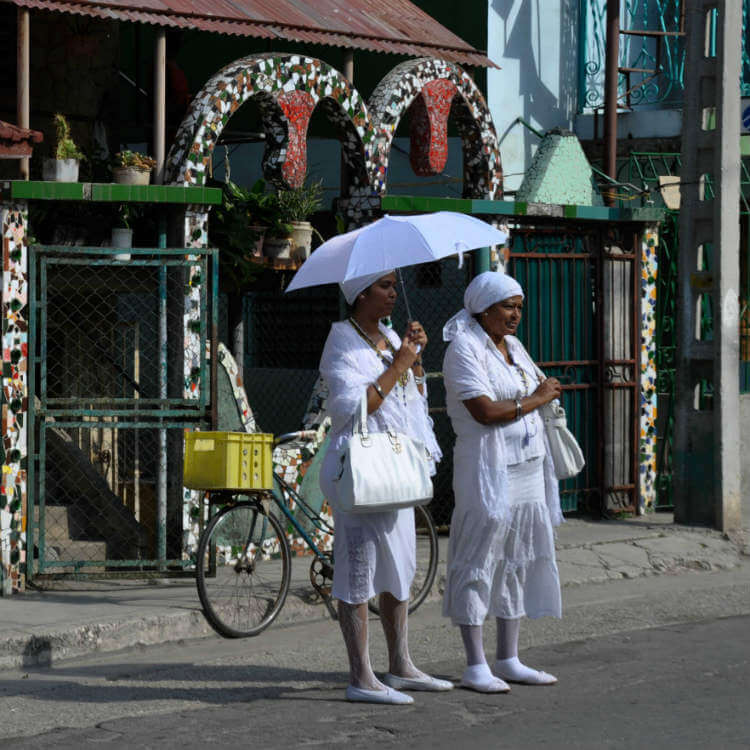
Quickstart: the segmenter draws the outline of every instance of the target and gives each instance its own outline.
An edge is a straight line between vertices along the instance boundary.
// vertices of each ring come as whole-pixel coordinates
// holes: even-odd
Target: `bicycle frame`
[[[305,502],[296,491],[274,472],[274,480],[281,490],[278,496],[272,492],[272,496],[276,504],[294,528],[297,533],[302,537],[308,547],[321,561],[333,563],[333,552],[329,554],[321,551],[313,539],[301,525],[288,506],[284,498],[284,491],[288,492],[295,500],[298,506],[313,523],[319,529],[325,531],[318,523],[319,517],[314,512],[309,510]]]

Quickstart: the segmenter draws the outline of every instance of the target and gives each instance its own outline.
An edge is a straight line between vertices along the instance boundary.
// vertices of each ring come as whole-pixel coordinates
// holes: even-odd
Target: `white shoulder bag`
[[[338,494],[337,510],[355,513],[362,513],[395,510],[428,503],[433,498],[433,488],[429,470],[429,454],[425,446],[420,442],[400,433],[391,432],[369,433],[367,427],[367,399],[365,391],[361,404],[359,419],[355,418],[353,434],[340,452],[340,474],[336,479]]]
[[[555,399],[540,407],[539,411],[543,421],[556,476],[558,480],[568,479],[579,474],[585,464],[583,452],[572,433],[567,427],[566,414],[558,399]],[[542,380],[546,378],[544,374],[533,361],[537,375]]]

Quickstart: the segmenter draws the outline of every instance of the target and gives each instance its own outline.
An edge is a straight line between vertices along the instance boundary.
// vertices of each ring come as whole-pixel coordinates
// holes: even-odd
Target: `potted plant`
[[[130,225],[131,213],[131,208],[129,204],[123,203],[118,207],[119,221],[116,225],[112,227],[111,242],[111,247],[118,248],[132,248],[132,243],[133,231]],[[115,260],[130,260],[132,254],[128,253],[120,253],[113,256]]]
[[[85,158],[73,140],[70,133],[70,127],[65,117],[58,112],[54,117],[56,133],[56,143],[54,157],[45,159],[43,165],[43,179],[48,181],[71,182],[78,182],[79,162]]]
[[[225,285],[237,290],[241,289],[254,278],[258,261],[262,256],[265,234],[278,217],[278,198],[274,193],[267,191],[265,181],[261,179],[248,189],[229,180],[220,184],[222,188],[222,204],[213,209],[209,226],[209,242],[219,249],[220,276]]]
[[[112,170],[113,180],[116,184],[137,185],[148,185],[151,178],[151,172],[157,162],[151,157],[142,153],[129,150],[124,150],[115,154],[114,163]]]
[[[274,257],[292,257],[298,260],[303,260],[309,256],[312,244],[313,226],[306,219],[322,206],[323,189],[321,180],[305,184],[298,188],[279,190],[277,195],[279,207],[277,219],[269,233],[271,241],[267,238],[264,248],[265,254]]]

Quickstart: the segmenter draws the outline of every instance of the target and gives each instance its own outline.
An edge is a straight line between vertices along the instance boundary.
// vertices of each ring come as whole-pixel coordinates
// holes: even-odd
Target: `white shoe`
[[[415,678],[400,677],[391,673],[386,673],[381,680],[387,685],[398,690],[429,691],[438,692],[451,690],[454,686],[452,682],[440,679],[427,675],[423,677]]]
[[[511,688],[505,681],[493,675],[487,663],[483,664],[468,666],[464,671],[460,685],[465,688],[484,693],[505,693],[510,692]]]
[[[361,702],[400,705],[412,704],[415,700],[410,696],[388,687],[384,690],[369,690],[359,688],[349,685],[346,690],[346,700],[353,702]]]
[[[492,672],[498,677],[512,683],[521,684],[543,686],[547,686],[556,684],[558,680],[555,676],[545,672],[526,668],[523,677],[520,677],[511,670],[505,669],[499,660],[495,662]]]

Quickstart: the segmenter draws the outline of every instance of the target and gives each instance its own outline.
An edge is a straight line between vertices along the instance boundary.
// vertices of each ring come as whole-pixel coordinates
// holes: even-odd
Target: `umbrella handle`
[[[402,291],[402,294],[406,308],[407,316],[407,325],[412,322],[412,318],[409,305],[405,286],[401,272],[401,268],[397,269],[397,273],[400,283]],[[417,353],[421,352],[422,347],[419,344],[417,348]]]

